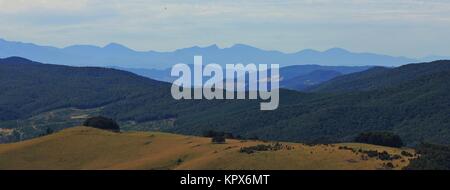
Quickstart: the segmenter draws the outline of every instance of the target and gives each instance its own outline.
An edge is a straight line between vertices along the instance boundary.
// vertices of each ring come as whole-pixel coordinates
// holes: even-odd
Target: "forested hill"
[[[166,92],[161,90],[170,86],[169,84],[144,78],[131,73],[113,69],[90,67],[74,67],[46,64],[42,64],[18,57],[12,57],[10,58],[0,59],[0,120],[7,120],[22,119],[38,113],[66,107],[87,108],[100,107],[121,100],[138,96],[144,94],[152,98],[162,96],[166,96]]]
[[[450,144],[450,121],[448,117],[450,113],[450,61],[438,61],[429,63],[413,64],[394,69],[376,68],[363,73],[376,73],[367,80],[367,84],[376,84],[376,88],[359,88],[352,90],[311,93],[298,93],[290,91],[281,91],[281,104],[278,110],[271,112],[259,112],[255,109],[251,111],[239,110],[231,110],[225,114],[213,112],[203,113],[206,117],[202,117],[199,112],[197,119],[181,118],[173,130],[184,133],[192,133],[192,129],[207,129],[209,125],[224,130],[236,131],[251,136],[256,136],[266,139],[275,139],[324,142],[347,141],[351,140],[359,133],[369,131],[391,131],[400,135],[407,143],[412,144],[423,141]],[[223,116],[230,115],[233,120]],[[353,77],[363,74],[351,74]],[[379,81],[373,83],[369,80]],[[364,77],[360,80],[364,81]]]
[[[420,77],[438,73],[450,71],[450,66],[449,61],[443,60],[426,63],[409,64],[396,68],[375,67],[365,71],[341,76],[308,89],[308,91],[317,92],[326,92],[359,91],[366,91],[384,88],[388,88],[420,78]]]

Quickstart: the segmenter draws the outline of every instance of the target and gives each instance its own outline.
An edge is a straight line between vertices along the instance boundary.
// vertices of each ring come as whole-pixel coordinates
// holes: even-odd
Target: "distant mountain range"
[[[280,77],[281,75],[280,87],[289,89],[302,91],[311,86],[316,85],[329,80],[337,76],[344,74],[348,74],[352,73],[359,72],[372,68],[371,66],[331,66],[309,65],[296,65],[284,67],[280,69]],[[161,81],[172,82],[178,78],[170,76],[171,69],[160,70],[156,69],[123,68],[119,67],[111,67],[117,69],[131,72],[141,76]],[[210,78],[204,78],[204,81],[208,80]]]
[[[212,45],[207,47],[200,47],[196,46],[188,48],[180,49],[170,52],[144,51],[136,51],[114,42],[103,47],[88,45],[77,45],[61,48],[47,46],[43,46],[30,43],[14,42],[0,39],[0,57],[4,58],[12,56],[18,56],[45,63],[75,66],[92,66],[151,69],[165,70],[175,64],[180,63],[192,64],[194,55],[203,55],[204,63],[230,64],[241,63],[246,64],[250,63],[263,64],[280,64],[281,67],[296,65],[314,64],[325,66],[398,66],[410,63],[421,61],[421,60],[403,57],[396,57],[371,53],[355,53],[339,48],[333,48],[322,52],[308,49],[292,53],[285,53],[278,51],[269,51],[242,44],[237,44],[227,48],[220,48],[216,45]],[[433,56],[426,59],[433,59]]]
[[[395,68],[385,68],[377,67],[357,73],[338,76],[330,81],[320,84],[308,93],[280,89],[280,107],[273,111],[259,111],[259,100],[174,100],[170,94],[170,84],[153,80],[120,70],[92,67],[77,67],[43,64],[16,57],[0,59],[0,125],[4,134],[2,138],[8,141],[36,137],[48,128],[57,130],[81,124],[79,119],[92,115],[103,115],[119,121],[124,130],[157,130],[187,134],[199,135],[209,130],[229,132],[244,137],[283,141],[316,142],[321,143],[349,141],[361,132],[378,131],[390,131],[399,135],[408,144],[415,144],[423,141],[446,144],[450,144],[450,108],[450,61],[438,61],[427,63],[411,64]]]
[[[177,63],[183,63],[192,64],[194,55],[204,55],[203,59],[204,64],[214,62],[222,65],[232,63],[258,63],[265,64],[278,63],[282,67],[280,73],[282,80],[280,86],[284,88],[303,91],[311,86],[320,84],[338,76],[338,73],[346,74],[363,71],[374,66],[385,66],[392,67],[419,61],[419,60],[403,57],[397,57],[368,53],[355,53],[339,48],[333,48],[323,52],[312,50],[305,50],[294,53],[285,53],[277,51],[268,51],[242,44],[237,44],[228,48],[220,48],[215,45],[204,47],[194,47],[181,49],[170,52],[142,51],[135,51],[122,45],[116,43],[112,43],[103,47],[88,45],[76,45],[63,48],[59,48],[48,46],[42,46],[29,43],[13,42],[0,39],[0,57],[18,56],[45,63],[73,66],[94,66],[114,68],[127,71],[156,80],[168,82],[173,82],[176,78],[170,76],[171,66]],[[426,60],[443,59],[446,57],[440,56],[430,56],[422,59]]]
[[[372,68],[371,66],[331,66],[309,65],[296,65],[284,67],[280,69],[280,77],[281,75],[280,87],[283,88],[301,91],[303,91],[308,88],[322,83],[332,79],[338,76],[347,74],[360,72]]]

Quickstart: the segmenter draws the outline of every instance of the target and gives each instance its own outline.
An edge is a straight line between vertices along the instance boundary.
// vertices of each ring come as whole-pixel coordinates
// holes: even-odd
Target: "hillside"
[[[341,73],[336,71],[330,70],[316,70],[312,72],[305,75],[301,75],[281,82],[280,87],[289,89],[302,91],[312,86],[320,84],[324,82],[332,79],[341,75],[343,75]]]
[[[338,72],[345,75],[348,74],[355,73],[367,70],[373,67],[374,66],[332,66],[312,65],[292,65],[294,66],[289,66],[280,68],[280,74],[284,80],[288,80],[292,79],[296,77],[307,75],[315,71],[325,70],[328,71],[333,71]]]
[[[72,67],[41,64],[18,58],[9,58],[0,65],[0,88],[5,90],[0,93],[0,142],[7,142],[28,139],[44,134],[48,128],[55,131],[81,124],[86,117],[100,115],[110,117],[118,121],[124,130],[161,131],[193,135],[200,135],[209,130],[229,132],[242,137],[295,142],[318,142],[323,143],[350,142],[359,133],[373,131],[390,131],[399,135],[407,145],[414,145],[422,141],[444,144],[450,144],[450,122],[447,118],[450,113],[450,84],[450,71],[446,69],[450,63],[446,61],[409,65],[401,68],[414,68],[405,70],[403,78],[408,80],[393,80],[392,84],[385,87],[368,90],[355,90],[329,93],[325,92],[303,93],[281,89],[279,109],[267,112],[259,110],[259,100],[174,100],[170,94],[170,84],[159,82],[119,70],[87,67]],[[377,77],[372,80],[384,80]]]
[[[397,68],[393,68],[375,67],[365,71],[350,74],[338,77],[334,79],[312,87],[308,89],[308,91],[317,92],[334,92],[365,91],[390,88],[415,80],[421,77],[443,72],[450,71],[450,66],[449,61],[441,60],[443,61],[435,61],[427,63],[408,64]]]
[[[272,112],[258,112],[256,108],[247,107],[246,109],[232,110],[225,113],[217,110],[218,114],[209,110],[206,118],[198,117],[202,113],[198,113],[195,120],[181,117],[171,131],[186,133],[193,133],[193,130],[200,131],[212,126],[219,130],[229,131],[246,136],[255,136],[265,139],[274,139],[290,141],[311,142],[328,142],[351,141],[358,133],[370,131],[391,131],[399,134],[407,144],[414,145],[422,141],[444,144],[449,144],[450,130],[450,121],[446,118],[450,113],[450,84],[450,70],[444,68],[450,67],[450,61],[437,62],[412,65],[405,68],[415,68],[407,71],[413,74],[405,74],[405,82],[395,82],[382,88],[364,91],[348,91],[330,93],[326,92],[314,93],[297,93],[290,91],[281,91],[280,108]],[[233,121],[223,116],[230,115]],[[421,72],[415,76],[416,70]],[[384,80],[382,77],[377,80]]]
[[[414,153],[414,150],[392,148],[362,144],[351,144],[317,145],[313,146],[291,143],[281,143],[281,149],[266,151],[258,151],[250,154],[239,151],[243,147],[249,147],[261,144],[274,144],[269,142],[251,141],[229,140],[224,144],[212,144],[209,138],[186,136],[163,133],[134,132],[120,133],[114,133],[86,127],[77,127],[62,131],[58,133],[19,143],[0,145],[0,169],[132,169],[282,169],[286,170],[303,169],[392,169],[385,165],[391,162],[396,169],[400,169],[408,165],[410,157],[401,156],[393,161],[387,160],[383,161],[374,157],[370,157],[363,153],[354,152],[350,149],[365,151],[376,151],[380,152],[387,151],[391,156],[400,155],[403,150]]]
[[[283,79],[281,82],[281,86],[283,86],[283,83],[297,77],[302,77],[307,78],[312,73],[318,71],[322,71],[324,70],[337,72],[343,74],[347,74],[364,71],[373,67],[369,66],[332,66],[310,65],[295,65],[291,66],[288,66],[280,68],[279,74]],[[171,73],[171,68],[166,69],[162,70],[155,69],[135,68],[112,67],[114,68],[131,72],[144,77],[161,81],[172,82],[179,77],[172,77],[170,73]],[[319,76],[315,75],[314,77],[315,81],[319,81],[322,82],[326,81],[332,78],[327,77],[320,78],[320,80],[316,80]],[[190,66],[192,69],[193,67],[191,64]]]
[[[152,80],[119,70],[93,67],[73,67],[47,64],[43,64],[17,57],[10,57],[12,58],[0,59],[0,84],[2,91],[0,94],[0,120],[10,120],[23,119],[44,112],[60,108],[71,107],[79,108],[83,109],[100,107],[121,100],[134,97],[145,94],[150,98],[155,98],[161,96],[171,97],[160,90],[165,89],[171,85],[169,84]]]

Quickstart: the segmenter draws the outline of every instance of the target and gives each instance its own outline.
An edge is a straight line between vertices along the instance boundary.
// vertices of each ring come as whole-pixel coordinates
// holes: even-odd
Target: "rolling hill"
[[[281,89],[280,94],[280,108],[269,112],[259,110],[259,100],[191,100],[175,101],[170,94],[170,84],[147,79],[128,72],[111,69],[84,67],[73,67],[42,64],[19,58],[0,59],[0,86],[4,91],[0,92],[0,125],[2,129],[0,136],[6,142],[11,142],[11,135],[16,140],[23,140],[41,135],[49,128],[56,131],[76,125],[80,125],[83,119],[90,116],[101,115],[116,119],[125,130],[160,131],[193,135],[200,135],[209,130],[228,132],[247,138],[257,137],[261,139],[284,141],[332,143],[352,141],[359,133],[371,131],[389,131],[400,135],[406,144],[413,145],[423,141],[450,145],[450,121],[447,116],[450,115],[450,78],[449,61],[442,61],[409,65],[394,69],[376,68],[365,72],[376,73],[372,80],[386,81],[385,85],[373,89],[330,92],[315,92],[304,93]],[[392,82],[386,79],[384,71],[395,72],[389,75]],[[341,80],[345,75],[329,81]],[[359,76],[356,72],[347,76]]]
[[[251,147],[257,145],[272,145],[272,142],[229,140],[224,144],[212,144],[209,138],[186,136],[154,132],[137,132],[115,133],[87,127],[75,127],[61,132],[27,141],[10,144],[0,144],[0,169],[50,169],[54,170],[71,169],[99,169],[103,170],[112,169],[187,169],[191,170],[200,169],[270,169],[292,170],[297,169],[370,169],[400,169],[408,165],[410,157],[402,156],[403,150],[414,154],[414,150],[392,148],[363,144],[350,144],[310,145],[290,143],[278,143],[279,148],[265,151],[258,151],[251,153],[242,152],[240,148]],[[377,157],[371,157],[364,151],[374,151],[381,152],[385,151],[392,157],[398,157],[392,160],[382,160]],[[387,167],[388,163],[392,164],[393,168]]]
[[[162,88],[167,89],[170,84],[152,80],[126,72],[112,69],[93,67],[72,67],[37,63],[29,60],[18,57],[10,57],[12,58],[0,59],[0,84],[2,91],[0,95],[0,120],[13,120],[26,118],[44,112],[60,108],[71,107],[84,109],[100,107],[123,99],[132,98],[144,94],[149,98],[155,99],[159,96],[163,96],[170,97],[170,94],[162,93]]]
[[[389,82],[375,89],[334,92],[297,93],[291,91],[281,90],[280,108],[272,112],[260,112],[255,108],[247,106],[246,110],[228,110],[224,112],[208,110],[208,114],[202,113],[208,117],[199,117],[203,114],[198,112],[196,119],[192,119],[180,117],[171,131],[183,133],[193,133],[193,130],[198,131],[204,130],[212,126],[216,129],[236,133],[247,136],[257,136],[263,139],[280,139],[290,141],[312,142],[316,141],[323,142],[350,141],[356,134],[366,131],[391,131],[400,135],[410,146],[423,141],[445,144],[449,144],[447,137],[450,137],[450,122],[447,118],[450,113],[450,86],[448,82],[450,78],[449,61],[438,61],[436,62],[408,65],[398,68],[403,75],[394,75],[390,83],[383,74],[376,80]],[[332,83],[342,77],[339,77],[328,82]],[[227,114],[234,120],[227,119]],[[377,70],[372,68],[369,73]],[[349,75],[360,75],[357,73]]]
[[[280,74],[284,80],[289,80],[291,79],[309,74],[315,71],[325,70],[328,71],[333,71],[338,72],[345,75],[348,74],[355,73],[367,70],[373,67],[374,66],[333,66],[311,65],[292,65],[294,66],[289,66],[280,68]]]
[[[308,91],[319,92],[327,92],[350,91],[365,91],[390,88],[415,80],[421,77],[435,74],[450,71],[450,66],[446,60],[436,61],[428,63],[420,63],[404,65],[397,68],[374,67],[365,71],[353,73],[335,78],[334,80],[327,81],[322,84],[309,88]]]
[[[280,87],[289,89],[302,91],[312,86],[314,86],[322,83],[332,79],[338,76],[343,75],[341,73],[336,71],[330,70],[316,70],[305,75],[301,75],[281,82]]]

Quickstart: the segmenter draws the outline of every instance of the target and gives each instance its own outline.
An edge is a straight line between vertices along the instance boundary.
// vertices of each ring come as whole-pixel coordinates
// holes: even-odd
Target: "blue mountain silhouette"
[[[204,63],[231,64],[238,63],[249,64],[247,63],[264,64],[280,64],[281,67],[296,65],[314,64],[328,66],[365,66],[369,65],[388,66],[396,66],[419,61],[414,59],[403,57],[398,57],[369,53],[355,53],[339,48],[333,48],[322,52],[308,49],[292,53],[285,53],[278,51],[274,51],[264,50],[243,44],[238,44],[225,48],[220,48],[216,45],[204,47],[195,46],[193,47],[180,49],[170,52],[146,51],[136,51],[116,43],[112,43],[102,47],[90,45],[76,45],[63,48],[52,47],[20,42],[14,42],[0,39],[0,57],[18,56],[41,62],[56,64],[78,66],[108,66],[128,68],[161,69],[160,70],[166,69],[177,63],[181,63],[192,64],[194,55],[202,55]]]

